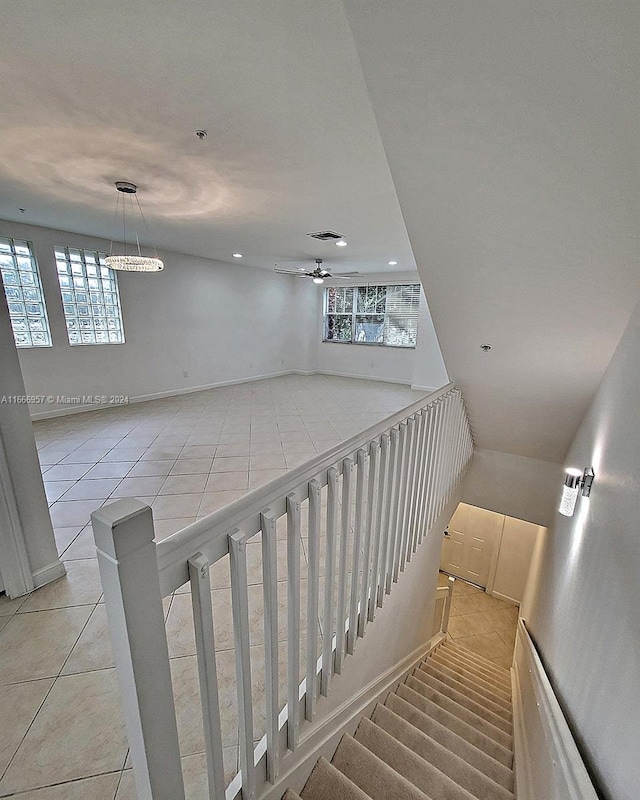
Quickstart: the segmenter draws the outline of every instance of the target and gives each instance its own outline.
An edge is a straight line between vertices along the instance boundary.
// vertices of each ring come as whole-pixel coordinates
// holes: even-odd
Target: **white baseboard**
[[[491,591],[489,594],[494,597],[519,607],[521,601],[499,592],[495,591]]]
[[[411,386],[411,381],[409,381],[371,375],[356,374],[343,372],[323,370],[317,370],[312,374],[317,374],[331,376],[348,378],[360,380],[366,380],[400,385]]]
[[[381,701],[393,687],[402,681],[413,669],[422,660],[446,638],[445,634],[439,633],[361,689],[358,693],[334,709],[313,729],[306,735],[302,735],[296,752],[286,754],[280,763],[281,773],[275,786],[265,783],[257,793],[261,800],[280,800],[287,787],[291,787],[301,789],[318,758],[323,755],[330,760],[341,736],[349,730],[354,730],[362,716],[371,712],[376,703]],[[227,800],[234,795],[233,790],[227,793]],[[259,763],[259,771],[265,765]]]
[[[66,574],[66,570],[62,561],[58,560],[34,572],[33,577],[34,589],[39,588],[65,575]]]
[[[431,393],[437,390],[440,387],[433,387],[420,385],[411,383],[410,388],[415,391],[423,391],[426,393]]]
[[[319,370],[302,370],[292,369],[207,384],[168,390],[141,395],[130,396],[128,404],[134,404],[204,391],[212,389],[264,380],[291,375],[311,376],[316,375],[324,375],[404,385],[410,385],[410,381],[404,381],[381,377]],[[108,408],[118,407],[111,404],[81,404],[44,411],[30,412],[31,420],[37,420],[65,416]],[[419,387],[411,386],[412,389],[430,392],[436,390],[429,387]]]

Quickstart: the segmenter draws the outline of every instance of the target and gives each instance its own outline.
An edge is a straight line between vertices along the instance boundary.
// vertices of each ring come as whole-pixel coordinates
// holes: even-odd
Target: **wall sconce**
[[[579,492],[585,497],[589,496],[595,475],[592,468],[586,468],[582,471],[574,468],[568,468],[566,472],[564,483],[562,496],[559,508],[559,512],[565,516],[569,517],[573,516]]]

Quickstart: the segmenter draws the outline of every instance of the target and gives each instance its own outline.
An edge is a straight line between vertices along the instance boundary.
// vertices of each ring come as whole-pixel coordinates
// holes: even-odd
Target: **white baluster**
[[[384,578],[384,589],[386,594],[390,594],[393,570],[393,559],[395,551],[395,516],[397,509],[400,457],[400,437],[398,428],[393,428],[390,433],[391,444],[389,473],[388,500],[383,523],[387,547],[385,551]],[[383,595],[381,592],[378,597],[378,604],[382,607]]]
[[[300,503],[295,494],[291,494],[286,497],[287,511],[287,615],[288,621],[287,640],[288,662],[288,717],[287,740],[288,748],[293,751],[297,748],[299,729],[300,715],[299,702],[300,646],[299,636],[300,622]]]
[[[308,571],[307,592],[307,633],[305,719],[312,722],[315,711],[316,695],[317,661],[318,607],[319,579],[320,518],[321,512],[321,488],[319,482],[314,479],[308,483],[309,503],[309,518],[307,546]]]
[[[264,629],[265,641],[265,688],[266,710],[267,762],[267,780],[274,784],[279,774],[280,746],[278,721],[279,711],[279,671],[278,638],[279,625],[278,621],[277,572],[277,517],[269,508],[261,514],[261,539],[263,574]]]
[[[382,529],[385,511],[388,501],[388,469],[390,440],[388,434],[382,434],[380,442],[380,459],[376,509],[374,525],[374,543],[370,595],[368,602],[368,621],[373,621],[379,594],[384,591],[384,561],[386,542]]]
[[[365,523],[366,507],[366,494],[368,461],[366,451],[359,449],[357,455],[356,505],[354,523],[353,558],[352,565],[350,595],[349,627],[347,634],[347,654],[354,654],[355,644],[358,628],[358,599],[361,547],[361,540]]]
[[[377,492],[379,475],[379,462],[380,444],[375,440],[370,443],[369,460],[368,490],[367,497],[366,521],[364,529],[363,560],[363,566],[360,601],[360,612],[358,622],[358,636],[363,638],[368,615],[368,605],[372,548],[374,536],[373,528],[376,511]]]
[[[403,515],[404,500],[406,492],[409,450],[408,433],[408,427],[406,422],[400,423],[400,463],[395,527],[395,547],[393,567],[393,583],[398,581],[400,565],[403,535]]]
[[[353,460],[345,457],[343,465],[342,502],[340,548],[338,582],[337,638],[334,668],[337,674],[341,674],[345,651],[345,631],[348,563],[348,544],[351,537],[351,513],[353,490]]]
[[[332,647],[334,606],[335,559],[338,503],[338,473],[336,467],[329,467],[327,475],[327,511],[324,596],[323,627],[322,665],[321,684],[321,694],[327,697],[332,673],[332,661],[333,651]]]
[[[242,784],[243,800],[252,800],[256,793],[256,781],[254,761],[254,737],[249,629],[248,584],[247,575],[246,534],[236,528],[229,536],[230,573],[231,579],[232,610],[234,635],[238,708],[240,763],[242,775]]]
[[[225,789],[223,755],[214,630],[209,562],[199,553],[188,560],[189,569],[196,649],[202,710],[209,795],[210,800],[223,800]]]

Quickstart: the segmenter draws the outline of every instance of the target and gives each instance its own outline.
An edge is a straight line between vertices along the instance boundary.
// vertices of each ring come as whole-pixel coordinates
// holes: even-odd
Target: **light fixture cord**
[[[153,250],[156,259],[158,258],[158,254],[156,249],[151,239],[150,230],[140,203],[137,192],[135,196],[139,211],[145,225],[145,227],[149,235],[149,241],[150,245]]]
[[[118,207],[120,191],[116,191],[116,200],[113,218],[112,227],[112,231],[115,231],[118,213]],[[113,236],[110,238],[109,256],[112,256],[113,252],[113,247],[114,241]]]

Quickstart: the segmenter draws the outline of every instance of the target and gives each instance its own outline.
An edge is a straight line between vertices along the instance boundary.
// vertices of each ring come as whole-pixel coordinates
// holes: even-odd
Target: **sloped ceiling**
[[[266,268],[322,257],[333,267],[379,273],[393,259],[401,271],[419,268],[449,374],[463,388],[479,446],[554,461],[561,459],[638,298],[638,38],[640,7],[636,0],[540,0],[528,3],[511,0],[220,0],[83,0],[4,0],[0,40],[0,217],[110,238],[113,233],[114,180],[136,181],[156,244],[170,250]],[[305,233],[329,227],[347,235],[348,248],[313,241]],[[209,131],[202,143],[194,135],[197,127]],[[246,255],[240,263],[230,257],[238,250]]]
[[[640,220],[638,146],[640,4],[636,2],[514,1],[345,0],[345,6],[392,176],[449,374],[465,392],[477,442],[481,447],[560,462],[639,297],[638,224]],[[487,354],[479,348],[487,342],[493,347]]]

